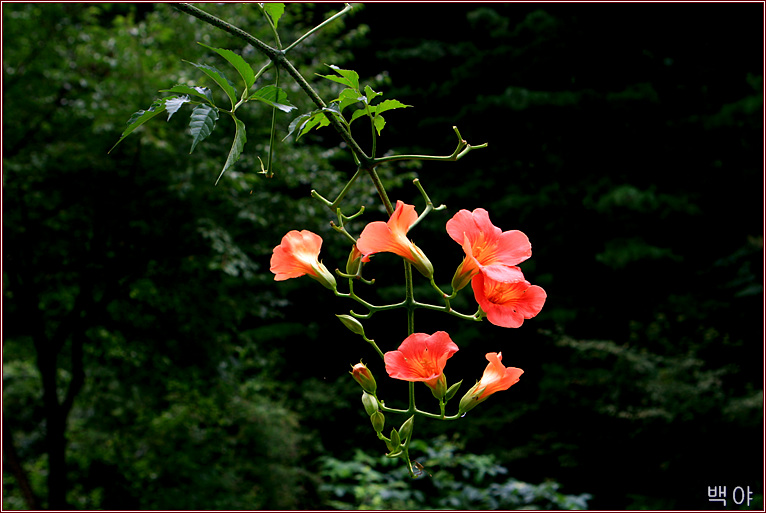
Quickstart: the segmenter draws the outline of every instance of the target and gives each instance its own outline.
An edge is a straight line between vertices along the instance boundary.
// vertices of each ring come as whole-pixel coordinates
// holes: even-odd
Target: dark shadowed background
[[[334,318],[356,307],[306,278],[275,283],[269,269],[270,252],[288,230],[310,229],[323,237],[322,261],[331,269],[344,266],[349,247],[328,225],[334,216],[308,194],[313,189],[333,198],[356,168],[330,127],[276,145],[272,180],[256,173],[268,151],[271,110],[259,104],[239,110],[248,129],[244,156],[214,187],[232,141],[233,124],[222,116],[214,133],[189,156],[188,109],[150,121],[108,155],[130,116],[177,83],[216,86],[185,60],[213,65],[235,77],[223,59],[195,43],[236,50],[258,69],[265,61],[251,46],[163,4],[3,4],[3,508],[198,509],[456,508],[567,507],[561,495],[586,495],[591,509],[720,509],[708,499],[708,487],[727,486],[730,508],[736,486],[753,491],[752,509],[763,508],[763,4],[366,4],[306,41],[289,56],[327,101],[339,93],[339,85],[315,76],[332,64],[359,72],[361,83],[413,107],[389,112],[377,152],[448,154],[455,148],[454,124],[470,144],[490,143],[455,163],[393,164],[379,168],[391,198],[424,207],[411,179],[418,177],[434,202],[448,207],[431,214],[409,234],[433,261],[437,281],[446,291],[463,252],[446,234],[444,223],[460,209],[486,208],[497,227],[523,230],[532,241],[533,257],[521,265],[526,277],[549,293],[543,312],[516,330],[465,322],[433,312],[417,311],[416,332],[447,331],[460,348],[445,370],[450,382],[474,383],[486,364],[484,353],[502,351],[505,364],[526,370],[520,382],[455,422],[417,421],[413,458],[424,462],[432,476],[414,481],[386,477],[400,469],[380,460],[386,449],[371,429],[348,371],[360,358],[370,365],[388,406],[404,407],[407,386],[389,379],[375,352]],[[402,293],[401,265],[393,255],[379,255],[364,270],[377,284],[355,289],[372,303],[398,301]],[[278,28],[285,44],[341,8],[340,4],[289,4]],[[200,6],[271,43],[263,18],[253,3]],[[364,325],[384,351],[395,349],[407,333],[404,313],[378,313]],[[348,230],[358,234],[366,222],[386,219],[370,184],[355,184],[346,210],[368,209]],[[281,81],[297,111],[278,117],[280,140],[294,116],[313,107],[284,75]],[[558,496],[527,498],[511,482],[558,485]],[[463,313],[477,308],[469,287],[452,304]],[[428,284],[416,275],[417,297],[437,303]],[[370,135],[358,120],[353,135],[367,149]],[[432,409],[427,389],[419,387],[417,404]],[[455,452],[437,456],[434,447]]]

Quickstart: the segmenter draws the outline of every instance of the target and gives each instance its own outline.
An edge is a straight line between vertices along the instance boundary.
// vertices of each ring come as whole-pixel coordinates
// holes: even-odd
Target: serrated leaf
[[[354,112],[349,122],[349,125],[354,121],[359,118],[365,115],[367,115],[367,111],[364,107],[355,111]]]
[[[189,153],[191,154],[195,148],[197,144],[209,136],[212,131],[219,116],[217,109],[205,104],[202,104],[195,107],[191,115],[189,128],[193,139],[191,148]]]
[[[379,136],[381,132],[385,125],[385,120],[382,116],[376,115],[374,119],[374,125],[378,133]]]
[[[229,62],[238,72],[242,78],[245,84],[245,90],[249,90],[255,82],[255,74],[252,68],[241,56],[230,50],[211,47],[202,43],[197,43],[202,46],[216,52]]]
[[[382,93],[375,92],[369,85],[365,85],[365,94],[367,102],[369,105],[371,103],[373,99],[377,97],[382,95]]]
[[[365,97],[359,96],[358,92],[350,88],[344,88],[341,92],[337,98],[332,102],[337,102],[339,107],[339,112],[341,112],[347,107],[355,103],[363,101]]]
[[[300,132],[296,138],[297,141],[300,137],[304,135],[314,128],[318,129],[324,126],[328,126],[330,122],[326,115],[321,111],[317,110],[312,112],[310,116],[300,125]]]
[[[265,3],[261,4],[265,10],[271,18],[275,29],[277,28],[279,20],[283,14],[285,9],[285,4],[281,3]]]
[[[212,66],[185,61],[201,70],[218,84],[224,91],[230,99],[232,107],[233,108],[236,103],[236,99],[237,93],[231,81],[219,70]]]
[[[394,99],[385,100],[373,108],[376,115],[380,114],[386,111],[401,108],[413,107],[410,105],[406,105]]]
[[[137,128],[154,117],[166,110],[165,105],[166,101],[176,97],[168,97],[157,100],[146,110],[140,110],[131,115],[127,123],[127,126],[121,135],[120,139],[115,144],[109,151],[109,153],[124,139]]]
[[[305,113],[300,115],[291,121],[288,128],[288,133],[283,139],[283,141],[287,139],[291,135],[292,135],[295,130],[302,128],[305,121],[309,119],[315,112],[310,113]]]
[[[273,85],[268,85],[254,92],[247,100],[255,100],[264,102],[284,112],[289,112],[297,108],[289,103],[286,92],[280,88]]]
[[[178,93],[196,96],[202,99],[207,101],[211,104],[214,105],[212,94],[210,89],[206,87],[190,86],[182,84],[178,84],[169,89],[163,90],[158,91],[161,92],[169,92]]]
[[[359,91],[359,79],[358,75],[355,71],[342,69],[334,65],[327,65],[341,76],[329,75],[324,75],[318,74],[319,76],[342,84],[347,85],[357,91]]]
[[[218,178],[215,183],[216,185],[225,172],[232,167],[238,160],[241,154],[246,141],[245,126],[243,122],[235,117],[234,118],[236,128],[235,131],[235,136],[228,156],[224,166]]]
[[[179,97],[171,97],[166,100],[165,105],[166,109],[168,113],[168,122],[173,114],[179,110],[183,104],[189,102],[190,100],[188,95],[184,95]]]

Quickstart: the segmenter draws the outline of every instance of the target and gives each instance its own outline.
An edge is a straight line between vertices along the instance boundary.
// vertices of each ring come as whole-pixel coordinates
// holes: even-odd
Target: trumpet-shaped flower
[[[487,353],[486,357],[489,362],[480,380],[465,394],[460,403],[460,412],[465,412],[487,399],[488,397],[496,392],[506,390],[511,386],[518,382],[520,377],[524,372],[522,369],[511,367],[506,368],[501,362],[502,358],[502,353]]]
[[[355,245],[364,256],[363,261],[367,261],[368,257],[373,254],[383,252],[388,252],[396,254],[411,262],[425,277],[430,278],[433,273],[433,268],[431,263],[420,248],[419,248],[406,237],[408,230],[418,217],[414,206],[405,204],[401,201],[397,201],[395,210],[387,222],[377,221],[369,223],[363,230]]]
[[[397,350],[385,353],[384,358],[386,369],[390,377],[411,382],[422,381],[433,390],[444,388],[446,381],[443,372],[447,360],[458,350],[458,346],[452,341],[447,333],[442,331],[438,331],[431,335],[423,333],[415,333],[407,337],[402,343]]]
[[[491,223],[488,213],[485,209],[478,208],[471,212],[464,210],[459,210],[447,223],[446,227],[448,233],[453,240],[462,246],[466,254],[453,279],[453,287],[457,290],[466,286],[471,278],[481,271],[496,280],[503,280],[512,279],[512,272],[508,271],[508,266],[514,266],[527,259],[531,256],[531,245],[526,235],[518,230],[503,231]]]
[[[321,237],[307,230],[298,231],[293,229],[283,237],[280,245],[274,248],[270,264],[270,269],[275,275],[275,281],[281,281],[307,275],[318,281],[326,287],[334,290],[336,286],[335,278],[323,264],[319,262],[318,257],[322,243]]]
[[[520,327],[525,319],[529,319],[537,315],[541,310],[545,302],[547,295],[543,289],[526,281],[519,267],[507,267],[507,281],[498,281],[482,272],[475,275],[471,282],[475,297],[479,305],[491,323],[499,326],[514,328]]]

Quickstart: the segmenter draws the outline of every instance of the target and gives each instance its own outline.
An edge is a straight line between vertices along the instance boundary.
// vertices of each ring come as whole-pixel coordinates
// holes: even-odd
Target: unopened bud
[[[336,314],[336,317],[352,332],[358,335],[364,336],[364,329],[362,325],[358,320],[353,317],[349,315],[342,315]]]
[[[403,423],[399,430],[399,435],[401,440],[407,440],[410,436],[412,432],[413,428],[414,420],[414,415],[413,415]]]
[[[395,428],[392,428],[390,440],[391,440],[391,445],[390,449],[393,451],[398,451],[400,447],[401,443],[401,440],[400,435]]]
[[[376,382],[370,371],[366,366],[366,365],[360,362],[352,367],[351,373],[354,380],[356,380],[367,393],[375,395],[376,390]]]
[[[371,415],[370,418],[373,427],[376,433],[381,433],[384,427],[385,422],[385,418],[382,412],[377,411]]]
[[[368,392],[363,392],[362,398],[362,402],[365,409],[368,415],[371,415],[378,411],[377,399],[373,396],[367,393]]]
[[[346,266],[346,274],[353,275],[357,274],[361,265],[362,259],[362,254],[357,248],[354,244],[349,255]]]

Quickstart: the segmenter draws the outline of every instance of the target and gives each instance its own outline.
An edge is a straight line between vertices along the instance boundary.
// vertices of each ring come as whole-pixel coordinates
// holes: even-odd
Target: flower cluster
[[[409,464],[407,452],[414,414],[443,419],[461,416],[497,392],[506,390],[518,382],[524,370],[503,366],[501,352],[486,352],[487,365],[480,379],[462,396],[456,416],[445,416],[445,405],[457,392],[462,380],[449,387],[444,371],[447,361],[460,349],[447,332],[439,331],[432,334],[412,333],[394,350],[383,353],[374,341],[367,338],[359,318],[365,318],[383,307],[376,307],[360,299],[353,291],[352,281],[360,277],[363,265],[370,262],[370,256],[384,252],[396,254],[412,264],[444,298],[445,304],[442,311],[475,321],[485,319],[499,327],[520,328],[525,320],[533,318],[541,311],[547,296],[542,288],[527,281],[518,265],[532,256],[531,245],[526,235],[518,230],[504,231],[492,224],[486,209],[460,210],[446,224],[447,235],[462,247],[465,255],[452,277],[452,295],[443,294],[435,283],[433,265],[423,251],[408,238],[408,232],[420,219],[413,206],[397,201],[394,211],[387,222],[375,221],[366,225],[352,246],[346,267],[346,273],[335,272],[349,280],[350,293],[338,293],[336,279],[319,260],[322,238],[306,230],[289,232],[274,250],[271,260],[271,269],[277,281],[307,275],[334,291],[336,295],[357,300],[371,311],[366,315],[337,315],[342,323],[350,330],[372,344],[383,359],[388,377],[413,383],[422,382],[430,389],[440,406],[440,415],[424,412],[415,407],[411,388],[410,409],[398,410],[387,407],[377,397],[377,385],[370,370],[362,362],[352,366],[351,376],[363,389],[362,402],[378,437],[385,441],[391,457],[405,456]],[[478,308],[473,317],[454,312],[448,302],[470,283]],[[412,415],[398,430],[393,429],[390,438],[381,434],[385,424],[384,413],[401,413]]]

